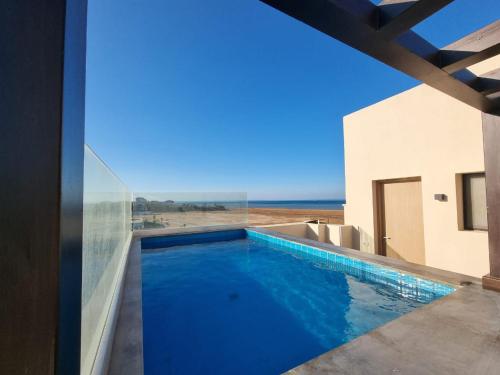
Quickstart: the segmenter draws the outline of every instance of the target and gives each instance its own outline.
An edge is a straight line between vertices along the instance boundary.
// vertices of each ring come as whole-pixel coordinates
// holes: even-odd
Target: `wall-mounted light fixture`
[[[446,194],[434,194],[434,199],[441,202],[447,202],[448,200],[448,198]]]

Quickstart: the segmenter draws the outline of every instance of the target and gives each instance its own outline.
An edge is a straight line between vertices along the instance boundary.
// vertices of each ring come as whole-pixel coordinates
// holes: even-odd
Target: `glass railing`
[[[163,193],[134,193],[132,227],[136,230],[155,230],[159,231],[172,229],[198,227],[244,225],[248,224],[248,209],[247,194],[238,192],[187,193],[161,192]]]
[[[84,160],[84,198],[83,221],[83,250],[82,295],[81,374],[90,374],[94,365],[99,346],[102,339],[112,302],[122,275],[131,238],[131,205],[132,195],[120,180],[98,157],[90,148],[86,145]]]

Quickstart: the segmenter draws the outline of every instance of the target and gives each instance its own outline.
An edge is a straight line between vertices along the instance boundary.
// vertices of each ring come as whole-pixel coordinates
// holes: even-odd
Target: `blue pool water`
[[[451,287],[403,275],[358,261],[343,257],[318,256],[318,251],[285,241],[251,232],[249,238],[243,230],[217,235],[178,236],[143,240],[143,305],[145,374],[279,374],[342,344],[379,326],[453,291]]]

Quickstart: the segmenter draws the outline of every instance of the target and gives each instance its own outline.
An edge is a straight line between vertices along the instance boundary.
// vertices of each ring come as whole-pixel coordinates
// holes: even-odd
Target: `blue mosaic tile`
[[[344,272],[384,284],[389,286],[398,288],[400,293],[414,296],[419,294],[422,295],[429,293],[439,296],[445,296],[457,290],[449,285],[444,284],[421,278],[372,263],[334,253],[306,245],[250,230],[246,230],[249,238],[262,240],[271,243],[276,244],[290,252],[296,254],[300,254],[307,259],[316,260],[319,258],[326,262],[326,264],[333,269]]]

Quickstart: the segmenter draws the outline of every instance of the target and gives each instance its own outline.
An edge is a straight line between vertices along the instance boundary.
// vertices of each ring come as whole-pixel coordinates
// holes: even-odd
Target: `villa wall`
[[[379,180],[421,176],[422,185],[423,210],[426,264],[430,266],[479,277],[489,273],[488,237],[485,231],[459,230],[458,220],[459,210],[457,202],[457,174],[484,171],[481,112],[458,101],[426,85],[421,85],[412,89],[344,117],[345,166],[346,172],[346,190],[345,223],[354,226],[353,247],[372,254],[375,250],[373,182]],[[493,58],[473,68],[476,74],[486,73],[500,66],[500,58]],[[447,194],[448,202],[434,200],[434,194]]]
[[[348,248],[352,248],[352,237],[353,229],[350,225],[328,224],[300,223],[286,223],[288,224],[268,225],[260,226],[260,227],[292,236],[301,238],[305,238]]]
[[[288,224],[265,225],[260,227],[275,231],[292,236],[304,238],[308,238],[307,235],[307,230],[308,228],[306,223],[286,223]]]

